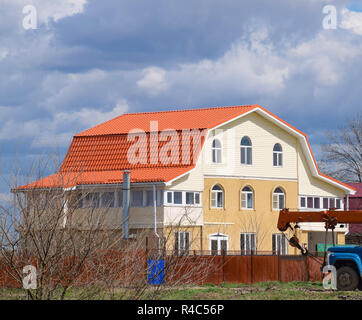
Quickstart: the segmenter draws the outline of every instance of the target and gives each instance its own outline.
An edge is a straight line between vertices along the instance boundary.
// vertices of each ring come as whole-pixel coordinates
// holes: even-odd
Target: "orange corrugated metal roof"
[[[80,185],[89,185],[112,184],[121,184],[123,181],[123,170],[119,171],[115,169],[110,171],[75,172],[60,173],[60,172],[20,187],[16,190],[36,189],[53,188],[71,188]],[[193,168],[195,166],[190,166],[186,167],[166,168],[149,168],[133,169],[131,172],[131,182],[134,183],[163,182],[171,180],[179,176]]]
[[[19,188],[19,189],[57,187],[71,187],[84,184],[102,184],[121,183],[123,170],[131,169],[131,182],[153,182],[158,181],[167,182],[180,176],[193,169],[202,149],[196,149],[195,157],[191,157],[190,163],[182,163],[182,153],[181,142],[182,130],[189,129],[200,129],[195,138],[201,138],[201,148],[206,134],[208,130],[240,116],[255,109],[260,109],[274,118],[305,137],[307,145],[319,175],[329,179],[353,190],[350,186],[325,175],[320,172],[305,134],[259,105],[220,107],[209,108],[125,114],[91,128],[76,135],[73,140],[59,172],[56,174]],[[134,141],[128,141],[129,132],[136,129],[140,129],[146,133],[147,143],[140,144],[140,152],[146,152],[147,161],[143,163],[130,163],[126,153]],[[159,147],[157,151],[160,156],[159,162],[155,163],[149,161],[154,150],[150,152],[150,131],[157,131],[160,138],[160,131],[174,129],[179,138],[176,146],[172,141],[159,142]],[[166,162],[168,154],[162,154],[161,149],[165,145],[178,147],[179,152],[170,164]],[[190,154],[193,154],[194,144],[192,138]],[[157,126],[150,127],[151,121],[157,121]]]
[[[176,130],[200,128],[212,128],[231,119],[258,107],[257,105],[250,105],[246,106],[216,107],[212,108],[194,109],[166,111],[124,114],[80,133],[75,137],[86,136],[120,134],[126,134],[131,130],[138,128],[148,132],[150,131],[150,121],[158,121],[158,131],[166,130],[170,128]]]

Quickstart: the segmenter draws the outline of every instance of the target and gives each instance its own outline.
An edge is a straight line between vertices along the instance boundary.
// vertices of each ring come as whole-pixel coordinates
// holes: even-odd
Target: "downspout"
[[[158,233],[157,232],[157,212],[156,195],[156,186],[157,185],[153,184],[153,199],[154,217],[154,233],[155,235],[158,239],[158,250],[160,247],[160,237]]]
[[[123,177],[123,206],[122,210],[123,226],[123,238],[128,240],[129,236],[129,215],[130,195],[130,170],[124,170]]]

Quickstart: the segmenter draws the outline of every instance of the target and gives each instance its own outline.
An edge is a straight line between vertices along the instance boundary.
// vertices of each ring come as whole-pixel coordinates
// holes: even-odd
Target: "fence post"
[[[225,283],[225,250],[222,250],[222,257],[223,255],[222,264],[222,271],[223,283]]]
[[[250,258],[251,274],[250,273],[251,279],[251,283],[255,282],[254,281],[254,271],[253,260],[254,250],[251,250]]]
[[[148,244],[148,237],[146,237],[146,243],[145,258],[145,278],[147,284],[148,281],[148,249],[149,251]]]
[[[277,254],[278,264],[278,281],[282,282],[281,281],[281,269],[280,254],[280,250],[278,250],[278,256]]]

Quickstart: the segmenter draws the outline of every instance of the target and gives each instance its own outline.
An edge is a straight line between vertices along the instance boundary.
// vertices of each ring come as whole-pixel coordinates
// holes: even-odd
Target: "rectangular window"
[[[183,254],[187,254],[190,249],[190,236],[189,232],[175,232],[175,252],[180,255]]]
[[[82,207],[87,208],[98,208],[99,206],[99,193],[93,192],[92,193],[88,193],[85,197],[83,201],[84,206]]]
[[[254,233],[241,233],[240,236],[240,244],[241,254],[251,254],[251,251],[255,251],[256,249],[256,234]]]
[[[147,190],[145,193],[146,198],[145,201],[145,205],[148,207],[153,207],[153,190]]]
[[[186,204],[193,205],[194,203],[194,193],[192,192],[186,192]]]
[[[336,209],[341,209],[341,200],[340,199],[336,199]]]
[[[174,195],[174,204],[182,204],[182,192],[177,192],[175,191],[173,195]]]
[[[328,203],[329,205],[329,199],[327,198],[323,198],[323,207],[324,209],[328,209],[329,208]]]
[[[115,206],[115,193],[113,192],[103,192],[101,198],[102,203],[102,207],[110,208],[114,208]]]
[[[304,197],[300,197],[300,206],[301,208],[305,208],[306,206],[306,198]]]
[[[285,234],[273,234],[272,237],[272,246],[273,254],[277,254],[286,255],[287,253],[287,248],[288,244],[287,240],[284,235]]]
[[[315,209],[319,209],[320,207],[320,198],[319,197],[315,197],[314,200],[314,207]]]
[[[307,197],[307,208],[313,208],[313,197]]]
[[[143,206],[143,191],[131,191],[131,206],[134,207],[139,207]]]
[[[167,202],[168,204],[172,204],[173,202],[173,193],[171,192],[167,192]]]
[[[198,204],[199,206],[200,202],[200,193],[195,193],[195,204]]]
[[[334,198],[330,198],[329,201],[329,207],[332,209],[336,208],[335,207],[335,202]]]

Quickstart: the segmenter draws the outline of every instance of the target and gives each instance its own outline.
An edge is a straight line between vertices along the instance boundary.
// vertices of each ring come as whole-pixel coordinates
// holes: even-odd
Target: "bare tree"
[[[344,126],[336,131],[330,132],[327,133],[328,143],[322,145],[322,157],[319,163],[320,169],[327,174],[337,179],[347,182],[362,182],[362,113],[358,113],[355,118],[348,120]]]
[[[145,297],[149,299],[159,298],[175,287],[205,281],[212,267],[210,260],[190,253],[180,255],[171,250],[169,244],[173,242],[175,232],[184,231],[193,228],[193,221],[190,217],[188,208],[173,225],[161,228],[162,247],[146,245],[147,242],[155,244],[159,241],[151,241],[150,229],[145,228],[140,230],[133,239],[123,240],[122,219],[120,213],[116,225],[110,217],[110,207],[106,205],[101,208],[97,205],[98,197],[92,188],[80,190],[70,188],[81,174],[58,173],[53,181],[53,185],[42,188],[40,185],[26,188],[18,188],[20,177],[28,176],[40,178],[46,162],[42,161],[30,175],[20,174],[17,169],[10,186],[13,191],[13,197],[8,203],[0,205],[0,273],[6,274],[12,286],[23,287],[26,276],[24,267],[31,266],[36,270],[36,279],[34,287],[25,287],[28,299],[88,299],[93,298],[104,299],[140,299]],[[150,261],[163,261],[163,268],[151,271]],[[158,277],[164,278],[164,283],[152,280]],[[21,181],[20,185],[24,185],[26,181]],[[151,285],[152,281],[159,284]]]

